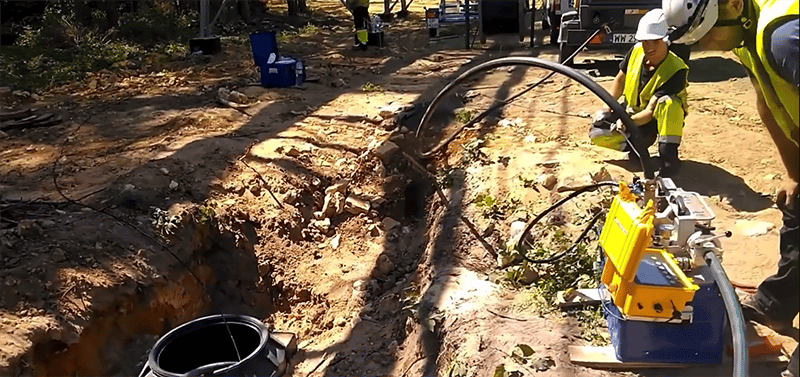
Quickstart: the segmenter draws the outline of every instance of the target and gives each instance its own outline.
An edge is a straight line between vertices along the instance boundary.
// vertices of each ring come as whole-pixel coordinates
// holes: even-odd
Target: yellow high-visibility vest
[[[639,88],[640,80],[645,54],[641,43],[637,43],[632,49],[628,64],[623,93],[628,106],[636,112],[643,110],[648,104],[655,91],[681,69],[689,69],[684,62],[669,50],[665,59],[656,70],[653,75],[643,88]],[[681,102],[682,107],[686,110],[687,104],[687,92],[685,88],[676,95]]]
[[[770,46],[765,46],[765,30],[772,30],[771,26],[788,18],[798,18],[798,0],[753,0],[756,26],[755,33],[755,38],[745,38],[745,45],[733,50],[734,54],[739,58],[742,65],[746,67],[759,88],[771,113],[783,132],[795,145],[799,145],[798,126],[798,111],[800,99],[798,88],[779,76],[768,62],[766,50]]]

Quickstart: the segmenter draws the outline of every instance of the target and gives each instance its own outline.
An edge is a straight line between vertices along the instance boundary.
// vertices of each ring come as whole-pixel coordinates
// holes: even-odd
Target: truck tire
[[[564,61],[577,50],[579,46],[570,46],[565,43],[560,43],[559,48],[559,62],[564,65],[569,66],[574,66],[574,58],[568,61]]]

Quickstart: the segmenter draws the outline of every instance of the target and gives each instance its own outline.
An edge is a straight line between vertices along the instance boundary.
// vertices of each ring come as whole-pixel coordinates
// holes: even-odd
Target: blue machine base
[[[623,319],[617,307],[610,301],[603,301],[604,314],[616,356],[620,361],[629,362],[679,363],[694,364],[714,364],[721,363],[723,355],[724,332],[727,328],[725,308],[720,293],[707,268],[703,266],[686,275],[691,277],[699,275],[704,278],[693,280],[700,288],[695,294],[691,303],[687,304],[693,306],[693,317],[691,323],[659,323]]]

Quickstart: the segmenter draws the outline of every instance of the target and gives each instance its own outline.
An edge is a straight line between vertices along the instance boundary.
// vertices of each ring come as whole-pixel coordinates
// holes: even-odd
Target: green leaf
[[[507,375],[504,364],[500,364],[498,365],[497,365],[493,374],[493,377],[507,377]]]
[[[524,357],[528,357],[532,356],[535,352],[529,345],[525,344],[518,344],[517,347],[521,350]]]

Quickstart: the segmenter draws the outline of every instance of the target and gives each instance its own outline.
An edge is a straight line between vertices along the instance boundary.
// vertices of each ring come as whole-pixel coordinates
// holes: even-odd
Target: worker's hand
[[[623,123],[621,119],[618,119],[615,123],[611,128],[614,131],[619,131],[620,133],[624,133],[626,130],[625,124]]]
[[[798,186],[798,182],[789,179],[783,184],[779,188],[776,195],[776,203],[779,209],[792,211],[795,210],[798,204],[796,201],[799,191]]]

